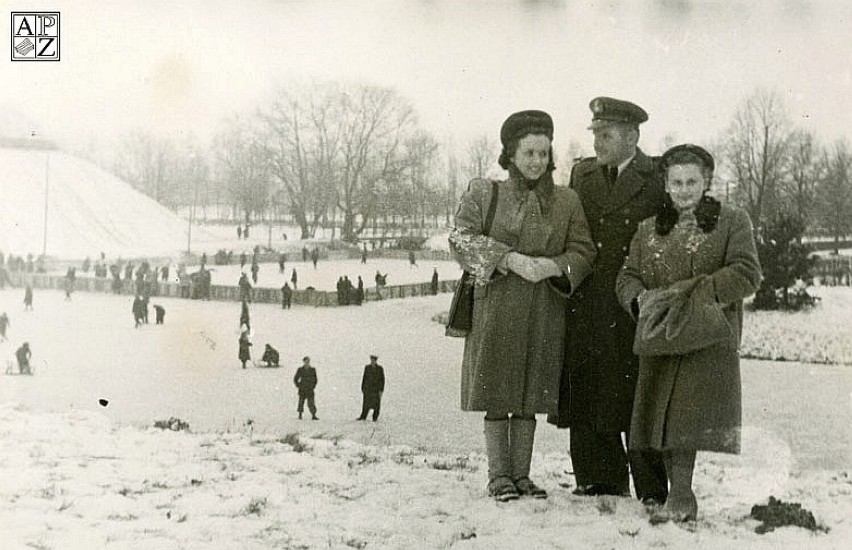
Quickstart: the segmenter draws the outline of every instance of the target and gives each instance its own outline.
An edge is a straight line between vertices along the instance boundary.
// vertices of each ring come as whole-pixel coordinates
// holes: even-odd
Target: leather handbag
[[[445,336],[456,337],[467,337],[471,330],[473,325],[474,288],[475,276],[469,272],[464,270],[455,289],[449,312],[445,332]],[[483,229],[483,234],[487,236],[490,231],[496,210],[498,193],[498,186],[496,181],[492,181],[492,194]]]
[[[685,284],[677,284],[671,288],[648,290],[640,308],[633,348],[635,354],[641,356],[665,356],[684,355],[731,339],[732,329],[720,305],[702,297],[702,286],[709,283],[707,276],[700,276]]]

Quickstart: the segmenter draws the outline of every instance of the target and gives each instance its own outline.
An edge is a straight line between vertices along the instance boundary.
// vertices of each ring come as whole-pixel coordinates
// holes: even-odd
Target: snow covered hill
[[[40,255],[45,245],[45,193],[47,189],[47,222],[46,255],[64,258],[97,257],[102,251],[111,256],[173,256],[186,246],[188,223],[150,198],[134,190],[124,181],[85,160],[58,150],[10,148],[0,148],[0,218],[4,221],[0,231],[0,251],[21,255]],[[202,243],[214,239],[199,228],[193,227],[193,243]]]

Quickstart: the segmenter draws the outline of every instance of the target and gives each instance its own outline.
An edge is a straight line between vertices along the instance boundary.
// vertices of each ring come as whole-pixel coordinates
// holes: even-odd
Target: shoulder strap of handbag
[[[491,180],[492,188],[492,193],[488,211],[486,215],[484,227],[484,235],[487,236],[490,232],[497,206],[498,192],[498,185],[497,181]]]

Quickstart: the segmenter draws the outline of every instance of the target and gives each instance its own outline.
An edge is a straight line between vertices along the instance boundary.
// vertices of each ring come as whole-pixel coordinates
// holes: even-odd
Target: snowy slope
[[[175,255],[186,246],[187,222],[150,198],[134,190],[125,182],[87,161],[60,151],[0,148],[0,216],[4,222],[0,229],[0,251],[17,254],[41,254],[44,244],[45,185],[47,179],[47,255],[65,258],[96,257],[101,251],[111,256]],[[193,243],[208,241],[212,238],[199,228],[193,227]]]

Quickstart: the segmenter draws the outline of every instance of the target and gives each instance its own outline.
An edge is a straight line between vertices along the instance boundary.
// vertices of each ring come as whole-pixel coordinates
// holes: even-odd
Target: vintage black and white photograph
[[[852,6],[838,0],[350,0],[3,0],[5,57],[0,71],[0,547],[11,550],[516,549],[840,549],[852,545]]]

